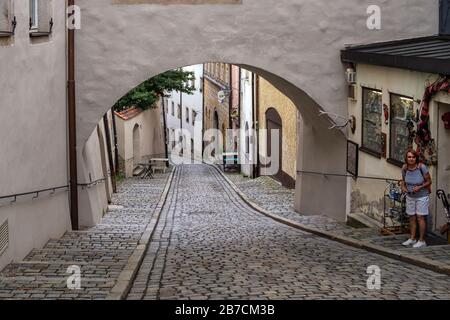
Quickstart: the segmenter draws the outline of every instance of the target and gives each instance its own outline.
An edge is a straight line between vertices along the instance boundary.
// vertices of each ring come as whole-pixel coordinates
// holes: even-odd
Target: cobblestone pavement
[[[186,165],[177,167],[169,194],[148,251],[127,299],[365,299],[450,299],[450,277],[312,235],[276,222],[251,209],[231,188],[216,170],[206,165]],[[381,290],[367,290],[367,267],[377,265],[381,270]]]
[[[419,250],[404,247],[400,244],[407,239],[409,235],[380,236],[380,228],[354,228],[343,223],[338,222],[331,218],[323,216],[305,216],[295,212],[293,207],[295,191],[281,186],[278,182],[267,176],[254,179],[250,179],[238,174],[232,174],[226,173],[227,177],[244,193],[255,203],[262,208],[285,218],[322,230],[331,231],[360,240],[383,246],[383,247],[430,259],[448,263],[450,266],[450,245],[438,245],[446,242],[444,241],[440,242],[437,237],[429,237],[427,241],[429,245],[427,248]]]
[[[97,226],[88,230],[73,232],[68,232],[60,239],[50,240],[43,249],[35,249],[22,261],[8,265],[0,274],[0,299],[105,299],[113,286],[136,246],[147,224],[152,216],[166,184],[169,173],[164,174],[155,174],[155,179],[139,179],[135,178],[126,180],[119,186],[118,193],[113,195],[113,204],[119,206],[106,214]],[[71,274],[67,273],[67,268],[72,265],[80,266],[81,276],[81,290],[68,290],[67,285],[67,279]]]

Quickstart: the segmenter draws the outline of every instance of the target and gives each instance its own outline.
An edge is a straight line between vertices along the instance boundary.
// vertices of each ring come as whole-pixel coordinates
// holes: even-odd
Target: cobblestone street
[[[150,228],[152,236],[139,269],[127,297],[132,300],[205,299],[450,299],[450,277],[320,237],[277,222],[250,208],[216,169],[207,165],[185,165],[176,167],[171,181],[168,173],[156,175],[154,179],[128,179],[123,182],[113,200],[113,205],[97,227],[87,230],[67,233],[60,239],[51,239],[43,249],[35,249],[22,261],[10,264],[0,274],[0,299],[105,299],[109,297],[137,248],[142,246],[142,237]],[[314,224],[350,232],[351,228],[323,217],[303,217],[292,210],[292,191],[277,188],[269,178],[251,181],[234,176],[232,180],[268,210]],[[70,264],[81,267],[81,290],[67,289],[67,268]],[[381,270],[381,290],[367,290],[367,267],[377,265]],[[164,207],[162,203],[165,187],[168,191]],[[394,244],[399,240],[389,238]]]
[[[357,249],[288,227],[262,215],[249,207],[230,187],[216,169],[205,165],[192,165],[177,167],[169,194],[148,251],[127,299],[450,299],[450,277],[362,250]],[[381,267],[381,290],[367,290],[367,268],[372,265]]]

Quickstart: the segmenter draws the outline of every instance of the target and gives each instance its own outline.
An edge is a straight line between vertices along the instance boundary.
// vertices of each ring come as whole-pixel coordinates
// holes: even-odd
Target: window
[[[375,90],[363,88],[362,111],[362,145],[361,150],[369,153],[380,158],[383,150],[381,130],[382,122],[382,92]]]
[[[192,126],[196,125],[195,124],[195,120],[197,115],[196,111],[192,110],[192,118],[191,116],[192,120],[191,118],[192,122]]]
[[[403,164],[404,159],[404,155],[407,149],[412,146],[413,141],[410,136],[409,132],[409,128],[414,128],[414,124],[413,120],[414,116],[414,103],[413,99],[395,94],[390,94],[390,141],[389,152],[390,156],[389,161],[400,166]]]
[[[174,107],[174,103],[172,100],[171,105],[171,115],[174,116],[175,116]]]
[[[38,29],[39,21],[39,0],[30,0],[30,29]]]
[[[52,5],[51,0],[29,0],[29,10],[30,20],[29,24],[31,37],[46,36],[50,35],[52,31],[53,26],[52,11]]]
[[[13,18],[11,0],[0,0],[0,37],[8,37],[13,35],[15,27],[16,21],[14,16]]]
[[[180,119],[181,119],[181,108],[179,104],[178,103],[177,110],[177,118]]]
[[[189,108],[186,107],[186,123],[189,123]]]
[[[250,148],[250,141],[249,130],[249,126],[248,122],[246,122],[245,129],[245,153],[248,154],[249,154]]]

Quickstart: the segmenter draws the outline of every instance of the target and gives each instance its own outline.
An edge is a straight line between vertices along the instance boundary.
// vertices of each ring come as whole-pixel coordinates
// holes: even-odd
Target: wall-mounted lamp
[[[356,72],[355,68],[353,64],[348,64],[350,65],[347,65],[346,73],[347,83],[350,84],[355,84],[356,82]]]

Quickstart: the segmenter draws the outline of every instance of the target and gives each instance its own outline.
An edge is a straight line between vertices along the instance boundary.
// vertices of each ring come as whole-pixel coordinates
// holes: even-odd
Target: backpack
[[[425,174],[424,176],[423,168],[424,164],[423,163],[419,163],[418,166],[420,170],[423,177],[424,181],[426,181]],[[405,164],[402,169],[403,182],[404,180],[405,182],[406,170],[407,172],[407,167]],[[433,193],[432,192],[431,184],[425,188],[428,190],[429,194]]]

